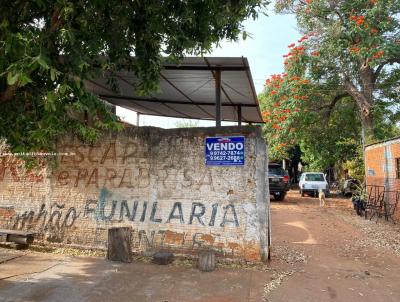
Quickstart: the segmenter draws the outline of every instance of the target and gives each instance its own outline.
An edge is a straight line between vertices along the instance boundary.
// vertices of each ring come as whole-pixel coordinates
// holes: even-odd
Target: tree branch
[[[319,107],[314,110],[319,111],[326,109],[332,110],[335,106],[338,101],[342,98],[350,95],[346,92],[342,92],[342,93],[335,95],[335,96],[329,104]]]
[[[398,63],[400,64],[400,58],[391,58],[393,59],[389,59],[382,63],[378,66],[374,73],[374,83],[375,83],[381,72],[384,67],[389,64]]]
[[[7,87],[4,91],[0,93],[0,103],[3,103],[8,101],[12,98],[13,98],[16,92],[17,86],[18,85],[13,85],[11,86],[7,86]]]
[[[342,92],[335,95],[331,102],[329,104],[316,108],[316,111],[320,111],[326,109],[327,109],[326,115],[325,117],[328,121],[334,108],[338,102],[340,100],[345,97],[351,96],[346,92]]]
[[[53,13],[51,17],[50,24],[50,33],[53,33],[58,30],[60,26],[62,26],[64,22],[63,21],[60,17],[59,12],[60,14],[60,9],[58,8],[56,8]]]
[[[344,80],[344,85],[346,90],[349,94],[349,95],[353,97],[355,101],[358,105],[363,116],[366,117],[370,116],[371,111],[372,103],[369,102],[364,94],[357,89],[351,81],[347,78],[345,79]],[[370,101],[372,102],[372,98]]]

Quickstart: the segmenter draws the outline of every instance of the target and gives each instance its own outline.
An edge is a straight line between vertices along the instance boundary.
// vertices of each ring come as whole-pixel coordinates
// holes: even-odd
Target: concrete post
[[[221,72],[220,70],[216,70],[215,75],[215,86],[216,104],[216,127],[220,127],[221,125]]]
[[[269,201],[270,195],[269,196],[268,173],[268,165],[266,145],[264,139],[260,136],[256,138],[255,153],[257,154],[256,161],[256,188],[257,186],[256,196],[257,212],[259,223],[260,247],[261,260],[265,262],[269,259],[269,252],[270,236],[271,232],[270,227]]]

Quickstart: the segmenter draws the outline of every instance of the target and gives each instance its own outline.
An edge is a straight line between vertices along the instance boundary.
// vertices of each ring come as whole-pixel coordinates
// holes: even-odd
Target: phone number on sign
[[[234,150],[232,151],[211,151],[210,150],[209,155],[214,156],[218,156],[235,155],[244,155],[244,152],[242,151],[238,151]]]
[[[220,161],[239,161],[243,160],[243,157],[239,156],[209,156],[209,160]]]

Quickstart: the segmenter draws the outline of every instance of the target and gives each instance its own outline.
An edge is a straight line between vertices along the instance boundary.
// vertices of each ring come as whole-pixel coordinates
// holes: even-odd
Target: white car
[[[329,186],[324,174],[320,172],[306,172],[301,175],[299,182],[299,187],[300,193],[302,197],[306,194],[312,195],[314,196],[318,196],[318,192],[321,188],[327,197],[329,194]]]

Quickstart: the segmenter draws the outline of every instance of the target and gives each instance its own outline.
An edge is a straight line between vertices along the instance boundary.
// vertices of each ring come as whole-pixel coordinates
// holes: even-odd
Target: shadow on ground
[[[32,252],[26,254],[0,264],[0,301],[14,302],[19,301],[98,301],[177,302],[187,301],[216,302],[262,301],[266,281],[270,277],[270,273],[258,269],[238,269],[220,268],[210,273],[204,273],[195,268],[172,265],[164,266],[149,263],[137,262],[129,264],[116,263],[93,257],[73,257]]]

